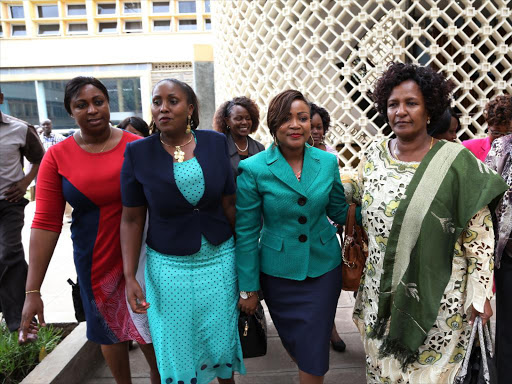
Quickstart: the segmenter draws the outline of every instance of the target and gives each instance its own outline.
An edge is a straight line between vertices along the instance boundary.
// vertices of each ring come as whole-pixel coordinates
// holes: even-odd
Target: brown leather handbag
[[[363,228],[356,223],[356,204],[351,204],[348,210],[345,227],[345,233],[342,250],[342,289],[346,291],[357,291],[359,286],[366,260],[368,256],[368,238]]]

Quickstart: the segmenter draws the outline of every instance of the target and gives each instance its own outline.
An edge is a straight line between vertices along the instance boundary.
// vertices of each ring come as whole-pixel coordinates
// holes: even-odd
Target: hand
[[[25,183],[23,179],[11,185],[9,189],[5,192],[5,199],[10,202],[17,202],[22,198],[23,198],[27,190],[28,186],[29,185]]]
[[[126,280],[126,296],[131,308],[134,313],[143,314],[147,313],[147,309],[149,308],[150,304],[146,300],[143,293],[139,283],[135,278],[131,278]]]
[[[18,344],[23,344],[27,342],[34,341],[37,337],[38,328],[37,323],[33,321],[35,314],[42,327],[46,326],[43,313],[43,303],[41,297],[38,293],[31,293],[26,295],[25,301],[22,314],[18,339]]]
[[[238,303],[240,310],[244,312],[249,315],[253,315],[255,312],[258,306],[259,300],[258,296],[256,292],[254,292],[254,294],[250,297],[248,299],[244,299],[240,298]]]
[[[470,316],[469,324],[471,324],[472,325],[476,317],[476,316],[480,316],[482,320],[482,325],[485,325],[490,318],[493,314],[492,308],[489,299],[486,299],[484,306],[484,312],[482,313],[478,312],[474,307],[470,307],[472,308],[471,318]]]

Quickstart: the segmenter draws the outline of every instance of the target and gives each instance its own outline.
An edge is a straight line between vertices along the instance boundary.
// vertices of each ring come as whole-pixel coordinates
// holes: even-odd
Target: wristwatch
[[[240,297],[245,300],[253,296],[254,294],[254,292],[240,291]]]

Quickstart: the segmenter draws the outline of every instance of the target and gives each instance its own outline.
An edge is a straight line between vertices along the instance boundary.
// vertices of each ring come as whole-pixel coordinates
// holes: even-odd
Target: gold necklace
[[[110,133],[108,139],[106,140],[104,145],[102,149],[98,152],[90,152],[93,153],[102,153],[105,149],[112,135],[112,127],[110,127]],[[89,148],[91,148],[89,143],[86,142],[82,135],[81,130],[79,130],[79,134],[81,138],[81,139],[85,145]]]
[[[182,163],[184,160],[185,154],[182,150],[181,148],[191,143],[194,137],[191,133],[191,136],[189,140],[184,144],[180,145],[172,145],[165,143],[162,139],[162,135],[160,132],[160,140],[162,144],[168,147],[175,147],[174,156],[174,158],[178,161],[176,162]]]
[[[401,161],[398,156],[396,152],[398,139],[396,139],[395,142],[394,147],[392,151],[393,156],[398,160]],[[430,145],[429,150],[432,149],[433,144],[434,140],[434,136],[433,138],[432,136]]]
[[[302,169],[297,172],[294,172],[295,175],[298,181],[300,182],[301,177]]]

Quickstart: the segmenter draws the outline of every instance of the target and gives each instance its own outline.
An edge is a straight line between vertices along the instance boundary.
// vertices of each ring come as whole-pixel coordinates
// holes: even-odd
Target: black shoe
[[[340,339],[340,341],[334,342],[331,339],[331,345],[332,345],[334,350],[338,352],[344,352],[346,349],[346,345],[344,341]]]

